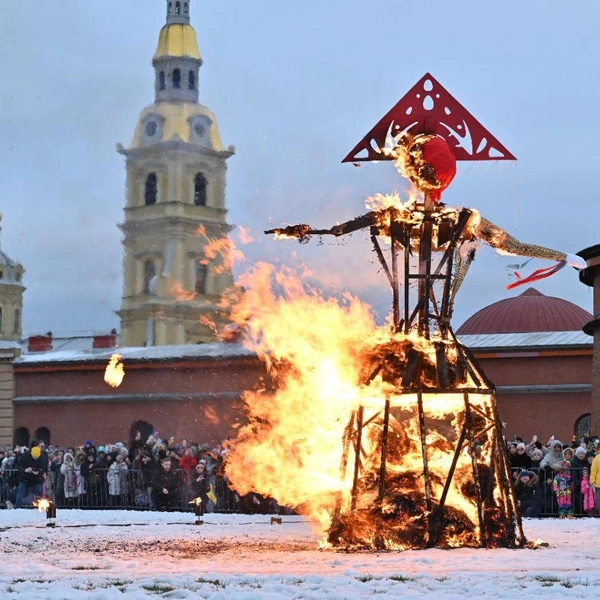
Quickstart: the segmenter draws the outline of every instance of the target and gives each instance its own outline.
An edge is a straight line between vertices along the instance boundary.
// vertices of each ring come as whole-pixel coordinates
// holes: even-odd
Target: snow
[[[203,525],[196,526],[193,513],[58,510],[56,529],[46,528],[45,513],[23,509],[0,511],[0,597],[37,599],[174,598],[242,599],[315,598],[356,599],[368,597],[397,598],[401,596],[457,598],[489,596],[493,598],[570,597],[597,596],[600,590],[599,554],[593,542],[599,521],[588,519],[560,520],[526,520],[524,526],[528,540],[543,539],[550,547],[533,550],[437,549],[401,552],[353,553],[318,549],[319,536],[304,517],[284,516],[282,525],[272,524],[269,515],[205,515]]]
[[[207,359],[241,357],[251,357],[256,356],[254,352],[246,348],[240,343],[213,342],[215,343],[144,347],[113,347],[105,349],[90,349],[56,350],[26,354],[16,360],[14,364],[24,364],[54,362],[107,362],[113,354],[117,353],[121,355],[125,364],[129,361],[159,361],[189,358]]]

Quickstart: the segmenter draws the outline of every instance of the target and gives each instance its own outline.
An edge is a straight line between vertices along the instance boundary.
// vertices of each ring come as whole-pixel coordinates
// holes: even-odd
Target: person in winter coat
[[[543,493],[540,487],[538,475],[523,468],[519,474],[515,487],[515,494],[517,501],[520,516],[531,518],[539,518],[543,502]]]
[[[564,452],[565,458],[561,464],[561,468],[556,474],[553,481],[553,490],[555,494],[557,502],[559,518],[573,517],[572,477],[569,460],[565,459],[567,455],[572,457],[572,451],[567,453],[568,448]]]
[[[193,472],[195,468],[198,463],[197,459],[193,452],[192,448],[186,448],[183,455],[180,460],[179,464],[179,468],[185,471],[186,479],[183,483],[187,483],[189,477]]]
[[[516,452],[510,455],[509,458],[511,470],[513,474],[514,479],[516,480],[521,470],[524,469],[526,470],[531,468],[532,464],[531,458],[526,452],[526,445],[523,443],[518,443],[516,447]]]
[[[42,496],[43,483],[47,464],[46,458],[43,456],[41,448],[36,445],[32,447],[30,451],[23,454],[18,463],[19,470],[17,494],[16,499],[16,508],[20,508],[27,491],[31,489],[34,496]]]
[[[591,517],[595,516],[596,512],[595,492],[589,480],[589,468],[584,468],[582,472],[581,483],[581,493],[583,501],[583,509],[586,514]]]
[[[113,462],[110,466],[107,473],[107,478],[109,489],[109,504],[112,506],[121,506],[124,495],[127,493],[127,480],[128,466],[125,461],[125,458],[123,454],[118,454]]]
[[[531,452],[531,465],[528,469],[535,469],[539,471],[540,465],[543,458],[544,454],[542,450],[538,448],[534,448]]]
[[[545,469],[546,473],[545,474],[548,483],[551,483],[554,476],[562,467],[562,462],[564,461],[563,452],[563,447],[561,442],[557,440],[553,440],[550,444],[550,451],[545,455],[540,464],[540,469]]]
[[[589,480],[590,486],[591,484],[595,491],[595,501],[596,507],[600,508],[600,452],[594,458],[591,464]]]
[[[177,507],[179,503],[179,477],[177,473],[171,469],[172,464],[170,457],[164,457],[161,461],[153,476],[152,482],[152,486],[154,497],[154,503],[158,510],[172,509]]]
[[[76,466],[73,455],[69,452],[65,452],[60,469],[60,472],[63,477],[64,484],[63,488],[64,490],[65,506],[74,506],[79,498],[79,480],[81,479],[80,466]]]
[[[584,468],[589,468],[586,458],[586,449],[581,446],[574,449],[574,456],[571,461],[571,472],[573,480],[573,505],[575,514],[581,514],[583,511],[583,502],[581,492],[582,473]]]
[[[210,489],[210,478],[206,468],[206,461],[202,459],[195,465],[195,470],[190,477],[190,490],[192,499],[197,498],[201,499],[204,512],[212,512],[213,506],[208,496]]]

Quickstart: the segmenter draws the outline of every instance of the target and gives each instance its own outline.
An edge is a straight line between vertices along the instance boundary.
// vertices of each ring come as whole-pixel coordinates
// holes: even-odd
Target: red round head
[[[430,191],[430,195],[433,200],[438,201],[441,199],[441,194],[451,183],[456,173],[456,158],[454,153],[445,140],[437,136],[429,139],[421,145],[423,160],[432,167],[437,185]]]

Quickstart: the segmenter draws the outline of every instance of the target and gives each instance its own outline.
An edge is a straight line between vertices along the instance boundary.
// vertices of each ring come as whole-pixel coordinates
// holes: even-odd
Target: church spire
[[[199,52],[195,31],[190,24],[189,0],[167,0],[167,18],[166,23],[161,30],[157,47],[153,60],[153,65],[155,69],[156,102],[198,102],[198,85],[199,69],[202,64],[202,60]]]
[[[167,0],[167,25],[172,24],[190,24],[190,4],[189,0]]]

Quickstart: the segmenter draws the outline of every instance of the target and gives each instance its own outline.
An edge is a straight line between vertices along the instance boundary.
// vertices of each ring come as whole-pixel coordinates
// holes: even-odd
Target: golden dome
[[[164,26],[160,31],[158,45],[154,56],[154,60],[165,57],[186,57],[201,60],[195,31],[193,27],[187,24],[172,23]]]
[[[210,149],[220,153],[224,150],[215,116],[209,108],[201,104],[186,102],[171,103],[167,102],[159,102],[145,108],[141,114],[129,150],[152,144],[169,141],[180,141]],[[156,127],[150,129],[152,136],[147,136],[146,125],[150,120],[156,123]]]

